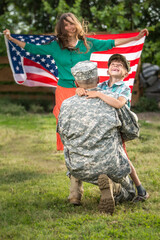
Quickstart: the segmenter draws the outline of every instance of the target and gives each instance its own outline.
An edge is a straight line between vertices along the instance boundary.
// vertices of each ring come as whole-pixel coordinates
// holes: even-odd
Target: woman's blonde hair
[[[89,51],[89,46],[86,39],[85,34],[86,34],[83,27],[79,21],[75,16],[75,15],[69,12],[70,13],[65,13],[61,15],[56,25],[55,29],[55,33],[57,37],[57,40],[59,44],[62,49],[70,49],[69,46],[68,36],[66,31],[65,29],[64,20],[68,22],[70,22],[68,18],[69,17],[74,21],[70,23],[74,23],[76,27],[77,31],[77,35],[78,39],[82,40],[83,41],[86,48],[87,49],[85,53]],[[72,50],[80,50],[75,48]]]

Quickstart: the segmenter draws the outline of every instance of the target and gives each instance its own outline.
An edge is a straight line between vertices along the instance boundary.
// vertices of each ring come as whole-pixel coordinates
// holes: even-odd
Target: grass
[[[149,200],[143,203],[133,204],[128,202],[117,206],[113,216],[99,213],[97,208],[100,197],[100,193],[98,187],[84,182],[84,194],[82,202],[82,206],[76,207],[71,206],[67,200],[69,192],[69,180],[66,174],[66,168],[63,153],[56,151],[56,140],[55,136],[56,126],[56,121],[52,114],[34,114],[24,113],[24,115],[0,114],[0,218],[0,240],[66,240],[103,240],[107,239],[114,240],[118,239],[141,240],[151,240],[160,239],[160,164],[159,153],[160,131],[160,122],[154,122],[140,121],[141,129],[140,138],[126,143],[129,156],[137,170],[139,176],[150,195]]]

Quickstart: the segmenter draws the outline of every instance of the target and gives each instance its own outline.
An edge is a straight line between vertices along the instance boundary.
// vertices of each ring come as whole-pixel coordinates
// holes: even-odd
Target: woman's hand
[[[7,39],[11,39],[11,34],[9,29],[7,29],[3,31],[3,33],[6,37]]]
[[[142,37],[146,35],[147,37],[149,34],[149,33],[147,29],[145,28],[144,30],[143,28],[137,36],[137,39],[141,39]]]
[[[27,43],[18,40],[12,37],[9,29],[7,29],[3,31],[3,33],[6,37],[6,38],[19,46],[19,47],[24,48],[26,44]]]

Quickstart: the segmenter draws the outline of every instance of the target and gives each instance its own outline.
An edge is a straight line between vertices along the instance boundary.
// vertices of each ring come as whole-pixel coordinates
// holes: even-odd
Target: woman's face
[[[69,21],[64,20],[64,28],[68,35],[69,36],[71,37],[76,35],[76,29],[77,31],[76,26],[71,17],[67,17],[67,20]]]

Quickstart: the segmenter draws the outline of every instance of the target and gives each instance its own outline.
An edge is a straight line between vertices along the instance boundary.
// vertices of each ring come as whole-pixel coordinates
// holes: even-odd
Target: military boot
[[[101,174],[98,178],[98,185],[101,192],[101,196],[98,208],[99,208],[100,212],[104,212],[106,213],[113,214],[115,207],[115,203],[113,193],[113,184],[111,180],[112,179],[109,179],[107,175],[103,174]]]
[[[70,179],[71,183],[70,188],[70,193],[68,199],[71,204],[75,205],[79,205],[81,204],[81,200],[83,193],[84,190],[83,189],[82,181],[77,179],[71,175]]]

